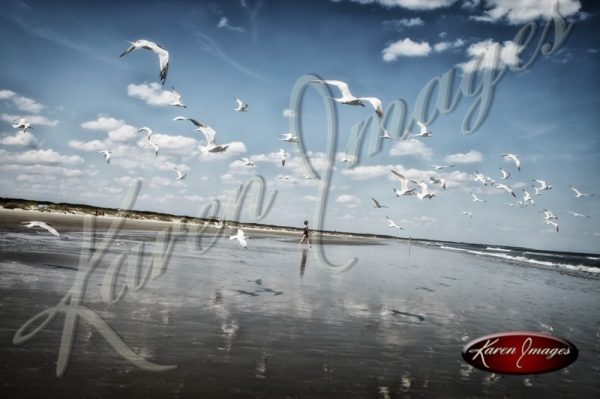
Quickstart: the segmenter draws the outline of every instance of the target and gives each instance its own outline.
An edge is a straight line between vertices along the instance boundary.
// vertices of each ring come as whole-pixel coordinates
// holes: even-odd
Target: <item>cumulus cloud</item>
[[[0,139],[0,144],[4,145],[17,146],[29,146],[33,145],[37,143],[37,141],[33,134],[28,131],[19,131],[13,136],[8,136]]]
[[[20,153],[10,153],[0,149],[0,162],[6,163],[29,164],[33,164],[37,163],[42,164],[78,164],[84,162],[81,157],[74,155],[72,156],[62,155],[51,149],[45,150],[31,150]]]
[[[394,146],[391,148],[390,153],[391,156],[414,156],[426,160],[430,160],[433,155],[433,151],[422,142],[422,141],[412,138],[413,139],[403,140],[396,142]]]
[[[85,129],[107,131],[116,129],[122,126],[125,122],[122,120],[118,120],[114,118],[106,116],[99,116],[96,120],[90,121],[85,122],[81,124],[81,127]]]
[[[178,135],[171,135],[156,133],[151,138],[152,142],[159,146],[161,152],[169,152],[183,155],[190,154],[190,149],[198,147],[199,141],[189,137]],[[138,141],[138,146],[143,147],[146,145],[146,138],[144,137]]]
[[[560,14],[565,17],[571,16],[577,13],[581,8],[581,3],[577,0],[539,0],[533,1],[511,0],[486,0],[485,5],[487,8],[483,15],[473,16],[471,19],[484,22],[505,22],[512,25],[518,25],[539,19],[551,19],[554,5],[557,4]]]
[[[177,101],[177,95],[174,91],[168,90],[163,90],[161,85],[155,82],[148,84],[139,84],[141,85],[129,84],[127,87],[127,92],[129,96],[140,99],[152,106],[168,106]]]
[[[0,170],[10,172],[18,173],[23,176],[30,175],[40,175],[46,178],[46,180],[51,179],[51,176],[64,177],[78,177],[83,175],[82,170],[67,168],[60,166],[33,164],[31,165],[27,164],[7,164],[5,165],[0,165]],[[21,179],[27,179],[26,177]],[[47,189],[47,186],[43,187]]]
[[[14,92],[10,90],[2,89],[4,90],[0,90],[0,100],[10,101],[19,111],[31,113],[36,114],[40,113],[45,107],[45,106],[28,97],[21,96]]]
[[[453,4],[457,0],[388,0],[349,0],[356,3],[365,4],[379,4],[387,8],[399,7],[414,10],[431,10],[439,8],[447,7]]]
[[[404,28],[411,27],[420,26],[424,25],[424,21],[418,17],[413,18],[406,18],[391,20],[387,20],[383,22],[383,25],[387,27],[391,27],[399,31]]]
[[[6,114],[2,114],[1,119],[7,122],[13,123],[19,119],[23,118],[28,120],[32,126],[38,125],[49,126],[56,126],[59,122],[56,120],[52,120],[44,116],[40,115],[24,115]]]
[[[461,47],[464,45],[464,41],[459,38],[452,42],[450,42],[446,41],[437,43],[433,46],[433,50],[438,53],[457,48]]]
[[[344,175],[354,180],[365,180],[370,179],[376,177],[383,176],[389,173],[392,167],[387,165],[372,165],[368,166],[358,166],[351,169],[344,169],[340,172]]]
[[[463,164],[470,163],[483,162],[483,154],[476,150],[472,150],[466,153],[458,153],[449,155],[444,158],[444,161],[448,163],[461,163]]]
[[[382,57],[384,61],[389,62],[397,60],[400,57],[420,57],[427,56],[431,53],[432,49],[428,42],[424,41],[417,43],[409,38],[405,38],[392,43],[382,50]]]
[[[107,145],[103,142],[99,140],[94,140],[86,142],[75,140],[70,140],[68,143],[69,147],[79,150],[88,152],[95,151],[102,151],[106,149]]]
[[[478,42],[468,46],[467,53],[471,60],[457,65],[467,73],[472,72],[478,69],[483,70],[501,69],[507,66],[516,66],[519,62],[519,54],[524,48],[511,41],[506,41],[503,43],[494,42],[493,40],[489,39],[484,41]]]
[[[338,203],[345,204],[346,206],[351,208],[359,206],[361,204],[361,200],[357,196],[349,194],[342,194],[336,198],[336,202]]]

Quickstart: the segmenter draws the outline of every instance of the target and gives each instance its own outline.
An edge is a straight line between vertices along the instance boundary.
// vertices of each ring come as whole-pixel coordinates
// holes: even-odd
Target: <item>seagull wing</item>
[[[375,97],[359,97],[359,100],[363,100],[369,102],[374,109],[376,113],[379,117],[382,117],[383,115],[382,103],[381,100]]]
[[[342,97],[354,97],[350,92],[348,84],[342,81],[334,80],[324,80],[321,82],[331,85],[336,86],[340,91],[342,95]]]
[[[210,127],[206,125],[200,125],[198,129],[205,137],[207,141],[208,146],[212,146],[215,145],[215,140],[216,132]]]

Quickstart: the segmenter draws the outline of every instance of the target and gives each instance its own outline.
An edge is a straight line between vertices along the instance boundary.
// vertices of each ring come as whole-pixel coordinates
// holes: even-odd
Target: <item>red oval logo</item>
[[[484,336],[472,341],[463,348],[462,357],[469,364],[480,369],[496,373],[517,375],[522,374],[539,374],[554,371],[566,367],[575,361],[578,356],[578,351],[575,345],[565,339],[546,334],[534,332],[505,332]]]

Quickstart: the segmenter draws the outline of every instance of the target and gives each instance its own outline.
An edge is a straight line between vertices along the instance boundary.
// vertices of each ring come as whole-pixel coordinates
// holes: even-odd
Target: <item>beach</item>
[[[310,247],[297,245],[301,234],[282,235],[248,231],[248,250],[227,238],[235,232],[228,228],[220,237],[210,229],[199,235],[177,223],[129,221],[126,229],[110,233],[108,220],[97,224],[95,231],[84,230],[81,216],[44,215],[66,238],[55,237],[43,230],[26,230],[18,222],[31,219],[31,213],[1,212],[0,217],[0,251],[1,387],[2,397],[78,397],[337,398],[444,398],[595,397],[600,395],[600,320],[596,309],[600,295],[599,279],[593,266],[579,270],[526,263],[439,246],[393,240],[338,239]],[[548,374],[519,376],[500,375],[475,369],[461,359],[463,345],[481,336],[502,331],[540,331],[566,338],[579,348],[579,358],[569,367]],[[79,260],[97,253],[103,255],[86,280],[81,303],[96,319],[78,317],[71,353],[63,375],[57,378],[57,366],[66,317],[60,313],[28,341],[14,345],[15,334],[35,315],[57,305],[74,286],[82,272]],[[151,363],[172,367],[157,372],[142,368],[117,351],[115,338],[108,339],[101,320],[135,353]],[[357,258],[356,265],[343,272],[326,264],[319,254],[321,249],[334,264]],[[115,269],[119,257],[135,271],[133,259],[139,259],[138,274]],[[172,247],[166,245],[159,232],[172,227]],[[143,275],[147,270],[156,271],[144,282]],[[92,235],[96,238],[93,248],[88,245]]]

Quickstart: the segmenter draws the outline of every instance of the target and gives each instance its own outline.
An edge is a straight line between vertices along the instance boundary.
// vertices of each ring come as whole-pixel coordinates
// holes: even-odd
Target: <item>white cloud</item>
[[[464,41],[462,39],[458,38],[453,42],[448,42],[446,41],[437,43],[433,46],[433,50],[436,52],[442,52],[446,51],[450,49],[453,49],[461,47],[464,45]]]
[[[396,7],[400,7],[413,10],[430,10],[449,6],[453,4],[456,0],[350,0],[350,1],[362,4],[379,4],[385,7],[389,8]]]
[[[467,53],[471,60],[458,65],[467,73],[475,71],[477,69],[483,70],[500,69],[506,66],[513,66],[518,65],[519,61],[518,55],[522,50],[524,46],[519,46],[515,43],[511,41],[506,41],[502,44],[490,39],[475,43],[469,46]]]
[[[384,61],[389,62],[393,61],[401,57],[420,57],[429,55],[432,50],[431,46],[425,41],[418,43],[413,41],[409,38],[405,38],[392,43],[385,48],[382,52],[383,56],[382,57]]]
[[[344,169],[340,172],[346,176],[353,180],[365,180],[370,179],[376,177],[383,176],[389,173],[392,167],[384,165],[372,165],[370,166],[358,166],[354,168],[350,169]]]
[[[114,130],[109,131],[108,134],[110,140],[118,142],[119,141],[127,141],[137,136],[138,129],[130,125],[125,124]]]
[[[148,84],[139,84],[141,85],[129,84],[127,87],[127,92],[129,96],[141,99],[151,106],[168,106],[177,101],[177,96],[173,91],[167,90],[163,90],[161,85],[155,82]]]
[[[239,32],[244,32],[244,29],[240,27],[234,26],[230,24],[228,18],[223,16],[224,17],[221,17],[217,25],[218,28],[222,29],[226,29]]]
[[[68,145],[72,148],[83,151],[102,151],[107,149],[107,145],[103,142],[99,140],[94,140],[86,142],[75,140],[69,140]]]
[[[36,114],[40,113],[45,107],[45,106],[28,97],[21,96],[14,92],[10,90],[0,90],[0,100],[7,100],[11,101],[16,108],[20,111]]]
[[[164,151],[176,153],[181,154],[189,154],[191,148],[196,148],[199,144],[197,140],[189,137],[178,135],[170,135],[155,133],[150,140],[160,147],[160,151]],[[143,145],[146,141],[145,136],[137,145]]]
[[[37,141],[35,137],[28,131],[19,131],[13,136],[8,136],[0,139],[0,144],[4,145],[25,146],[29,146],[35,144]]]
[[[0,149],[0,162],[9,163],[27,164],[30,163],[55,164],[69,164],[82,163],[83,159],[76,155],[70,156],[62,155],[51,149],[45,150],[31,150],[21,153],[14,154]]]
[[[336,202],[344,204],[349,207],[356,207],[360,205],[361,204],[361,200],[357,196],[349,194],[342,194],[336,198]]]
[[[448,163],[463,163],[461,164],[470,163],[483,162],[483,154],[476,150],[472,150],[466,153],[458,153],[449,155],[444,158],[444,161]]]
[[[92,121],[88,121],[81,124],[81,127],[85,129],[107,131],[114,130],[122,126],[125,122],[122,120],[118,120],[114,118],[106,116],[99,116],[97,120]]]
[[[550,19],[552,15],[554,4],[558,2],[558,10],[563,17],[567,17],[577,13],[581,8],[581,3],[577,0],[530,0],[526,1],[520,0],[486,0],[486,8],[488,8],[483,15],[477,16],[473,16],[472,19],[485,22],[492,22],[505,21],[509,24],[514,25],[519,25],[542,18],[546,19]]]
[[[319,197],[311,195],[307,195],[303,197],[303,200],[307,202],[315,202],[319,201]]]
[[[6,114],[2,114],[1,119],[7,122],[13,123],[17,120],[23,118],[27,119],[31,124],[33,126],[37,125],[50,126],[56,126],[59,122],[56,120],[51,120],[45,116],[39,115],[22,115]]]
[[[384,21],[383,24],[385,26],[390,26],[400,31],[404,28],[409,27],[421,26],[424,25],[424,21],[418,17],[413,18],[406,18],[391,20]]]
[[[17,173],[21,175],[40,175],[49,179],[53,176],[68,177],[78,177],[84,175],[81,170],[67,168],[60,166],[33,164],[7,164],[5,165],[0,165],[0,170]]]
[[[395,145],[391,148],[390,153],[391,156],[404,156],[408,155],[417,157],[421,158],[425,160],[430,160],[433,155],[433,151],[421,141],[413,138],[411,139],[398,141]]]

